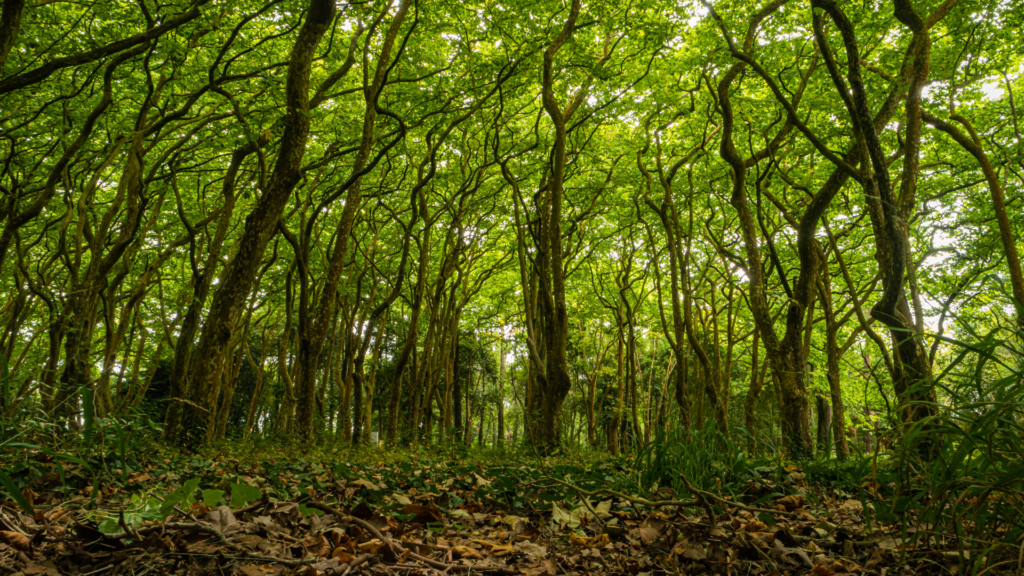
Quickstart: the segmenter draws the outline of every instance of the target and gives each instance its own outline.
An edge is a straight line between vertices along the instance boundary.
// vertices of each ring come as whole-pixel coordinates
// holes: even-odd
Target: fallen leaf
[[[241,527],[229,506],[221,505],[207,514],[206,519],[217,529],[223,534],[227,535],[237,531]]]
[[[517,552],[514,546],[510,544],[494,546],[490,551],[494,556],[499,557],[505,556]]]
[[[61,576],[60,571],[55,566],[52,561],[47,561],[47,562],[28,566],[22,570],[22,574],[29,576]]]
[[[837,573],[853,573],[858,574],[863,572],[863,568],[851,561],[840,558],[835,561],[832,565],[832,569]]]
[[[336,558],[342,563],[349,563],[356,557],[346,551],[343,547],[339,546],[333,550],[331,554],[332,558]]]
[[[515,548],[524,554],[531,557],[537,557],[542,558],[547,556],[548,552],[547,547],[537,544],[527,540],[515,544]]]
[[[817,564],[810,571],[817,576],[832,576],[836,571],[832,568],[823,564]]]
[[[697,561],[702,561],[706,559],[706,554],[703,546],[696,545],[688,547],[683,551],[682,555],[686,558]]]
[[[788,547],[784,545],[780,539],[776,539],[773,545],[773,552],[777,559],[784,559],[795,565],[798,565],[808,569],[814,568],[814,566],[807,554],[803,549],[796,547]]]
[[[1,541],[15,548],[24,552],[31,552],[31,538],[18,532],[8,531],[0,531],[0,541]]]
[[[556,503],[552,503],[552,521],[554,525],[553,528],[563,530],[568,527],[568,528],[573,529],[579,526],[579,519],[578,517],[574,519],[570,513],[562,509],[556,504]]]
[[[357,479],[357,480],[350,482],[349,485],[363,487],[369,490],[376,491],[380,490],[379,486],[367,480],[363,479]]]
[[[644,525],[639,528],[639,534],[641,541],[645,544],[650,544],[660,538],[661,534],[660,530],[650,525]]]
[[[569,540],[571,545],[586,548],[598,548],[608,544],[609,542],[609,538],[608,534],[602,534],[590,537],[581,536],[574,532],[570,534]]]
[[[554,560],[548,559],[531,566],[520,568],[520,574],[523,576],[555,576],[556,572],[556,566]]]
[[[805,505],[807,501],[805,495],[801,494],[794,494],[790,495],[787,495],[780,498],[775,502],[788,511],[793,511]]]
[[[859,500],[853,499],[849,499],[840,505],[839,509],[845,511],[859,513],[863,512],[863,503]]]
[[[424,506],[412,504],[404,505],[403,514],[412,514],[413,516],[408,522],[411,524],[419,524],[426,525],[432,522],[443,522],[440,510],[435,506]]]
[[[827,536],[836,530],[837,526],[836,525],[826,521],[819,521],[813,528],[819,537],[823,538]]]
[[[476,549],[461,545],[459,546],[453,546],[450,551],[458,558],[477,560],[483,558],[483,555]]]
[[[767,526],[765,523],[758,521],[752,521],[744,526],[743,529],[748,532],[764,532],[767,530]]]
[[[362,552],[373,554],[377,554],[378,550],[382,547],[384,543],[379,539],[375,539],[362,543],[357,546]]]

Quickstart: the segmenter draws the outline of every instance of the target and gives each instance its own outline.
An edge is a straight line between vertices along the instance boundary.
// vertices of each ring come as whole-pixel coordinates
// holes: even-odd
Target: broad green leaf
[[[236,509],[243,507],[251,502],[259,499],[263,496],[263,492],[258,488],[244,484],[231,483],[231,507]]]

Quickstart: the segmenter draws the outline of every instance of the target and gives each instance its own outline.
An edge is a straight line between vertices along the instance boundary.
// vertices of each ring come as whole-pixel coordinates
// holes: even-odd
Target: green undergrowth
[[[483,450],[454,446],[414,446],[396,450],[375,447],[351,448],[327,443],[313,446],[295,439],[229,442],[197,454],[185,454],[155,442],[160,427],[144,419],[100,419],[86,414],[81,429],[62,432],[47,415],[23,415],[16,425],[5,422],[0,450],[0,490],[27,512],[74,502],[95,512],[97,522],[107,522],[103,507],[125,506],[138,522],[168,514],[168,502],[242,505],[257,498],[299,501],[347,498],[346,506],[364,504],[378,513],[404,515],[399,493],[431,493],[442,513],[467,504],[518,515],[549,511],[557,504],[578,500],[579,494],[564,482],[588,492],[607,489],[657,500],[690,497],[686,485],[766,508],[778,497],[802,491],[812,508],[824,509],[829,502],[859,499],[872,512],[869,520],[902,526],[901,541],[921,549],[955,538],[962,574],[974,573],[982,566],[1017,560],[1024,533],[1024,366],[1020,346],[1024,338],[1013,331],[995,331],[966,343],[949,341],[955,357],[936,378],[939,402],[933,408],[934,417],[903,429],[891,448],[838,462],[835,458],[792,463],[773,446],[759,446],[752,457],[742,430],[724,438],[709,422],[701,430],[664,433],[635,453],[622,456],[568,451],[545,459],[517,446]],[[927,456],[914,448],[923,445],[935,447]]]

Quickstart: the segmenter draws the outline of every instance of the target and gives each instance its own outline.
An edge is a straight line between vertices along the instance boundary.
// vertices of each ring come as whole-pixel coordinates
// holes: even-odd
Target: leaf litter
[[[648,576],[657,574],[777,576],[781,574],[907,576],[957,572],[957,547],[941,539],[908,539],[908,534],[928,528],[911,517],[904,523],[876,521],[875,503],[807,483],[804,475],[791,466],[785,486],[766,481],[747,482],[737,494],[717,494],[689,487],[689,500],[678,499],[669,487],[655,491],[651,499],[630,494],[628,472],[608,462],[582,466],[551,461],[537,465],[505,466],[408,459],[399,462],[331,463],[273,459],[258,463],[192,460],[153,462],[129,475],[116,471],[123,482],[105,484],[66,468],[63,482],[47,471],[28,479],[22,493],[33,513],[6,502],[0,509],[0,571],[18,576],[46,575],[277,575],[328,576],[356,574],[495,574],[546,576],[582,574]]]

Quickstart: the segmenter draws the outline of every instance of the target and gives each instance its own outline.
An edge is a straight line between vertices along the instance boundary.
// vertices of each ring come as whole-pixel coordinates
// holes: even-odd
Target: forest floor
[[[271,455],[225,451],[189,457],[158,448],[143,454],[123,454],[96,464],[53,459],[54,452],[37,451],[24,460],[32,465],[14,471],[24,497],[0,505],[0,573],[33,576],[201,575],[496,574],[535,576],[583,574],[769,576],[783,574],[907,576],[963,572],[964,559],[950,539],[913,537],[928,527],[905,514],[898,518],[884,512],[891,504],[878,493],[869,464],[856,469],[865,476],[839,483],[817,468],[781,465],[753,468],[747,478],[711,479],[709,490],[641,487],[643,480],[629,459],[565,457],[542,460],[510,454],[367,450],[296,458],[280,447]]]

